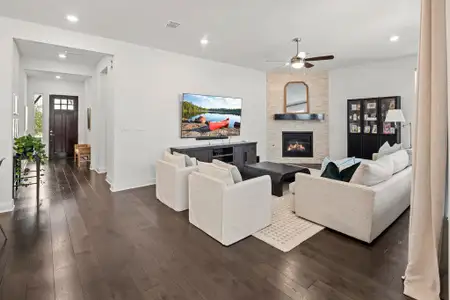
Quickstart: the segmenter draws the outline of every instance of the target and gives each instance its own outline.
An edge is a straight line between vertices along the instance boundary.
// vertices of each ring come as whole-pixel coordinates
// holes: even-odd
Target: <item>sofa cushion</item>
[[[350,183],[358,184],[368,186],[372,186],[387,180],[391,178],[393,174],[394,170],[394,164],[392,158],[388,155],[382,157],[375,161],[363,161],[357,169],[351,178]]]
[[[220,167],[212,163],[210,163],[198,162],[199,170],[200,173],[204,174],[219,180],[223,182],[227,185],[229,186],[234,184],[233,178],[230,170],[225,168]]]
[[[185,165],[186,167],[195,166],[197,165],[197,161],[196,158],[192,158],[185,154],[180,153],[173,151],[173,153],[172,154],[176,156],[183,156],[185,159]]]
[[[338,180],[346,182],[350,182],[351,179],[353,175],[358,168],[361,163],[360,162],[353,165],[340,171],[338,166],[333,162],[330,162],[321,176],[322,177],[330,179]]]
[[[358,168],[360,166],[361,162],[359,162],[349,167],[344,169],[345,170],[340,171],[340,180],[346,182],[350,182],[351,179]]]
[[[409,164],[409,156],[406,150],[400,150],[396,152],[389,155],[392,159],[394,165],[394,169],[393,174],[395,174],[405,169]]]
[[[384,156],[394,153],[402,149],[402,144],[395,144],[392,146],[387,142],[385,142],[380,148],[378,151],[377,160]]]
[[[222,168],[226,168],[226,169],[230,170],[233,178],[234,183],[238,183],[243,181],[241,174],[236,166],[223,162],[219,160],[213,159],[212,163]]]
[[[178,168],[182,168],[186,167],[186,161],[184,157],[182,156],[177,156],[165,151],[164,154],[163,160],[177,167]]]
[[[333,162],[329,162],[325,168],[325,169],[322,174],[321,177],[330,179],[339,180],[340,180],[340,178],[339,167]]]

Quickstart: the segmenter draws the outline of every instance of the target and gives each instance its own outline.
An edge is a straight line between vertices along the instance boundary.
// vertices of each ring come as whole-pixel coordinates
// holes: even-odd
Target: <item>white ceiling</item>
[[[50,44],[36,42],[27,40],[15,39],[16,44],[20,52],[23,57],[30,58],[54,61],[63,62],[73,64],[82,65],[90,67],[95,67],[98,63],[106,54],[90,51],[59,46]],[[67,52],[67,58],[63,60],[58,57],[58,54]]]
[[[370,61],[404,56],[417,53],[419,30],[420,0],[237,0],[218,1],[210,0],[130,0],[126,1],[92,0],[63,1],[59,0],[0,0],[0,15],[6,16],[139,44],[262,70],[273,68],[274,64],[265,63],[265,60],[286,60],[295,54],[294,46],[289,40],[297,36],[302,38],[301,50],[308,52],[312,55],[335,54],[336,60],[329,62],[321,62],[316,64],[319,68],[328,69]],[[78,24],[69,24],[65,19],[65,14],[76,14],[80,20]],[[176,29],[166,29],[165,25],[169,19],[182,24]],[[211,42],[207,47],[202,47],[199,42],[206,34]],[[398,43],[391,43],[388,38],[394,34],[400,36]]]
[[[68,74],[53,72],[47,71],[29,70],[25,70],[25,72],[28,76],[29,77],[33,78],[37,78],[45,80],[63,81],[78,82],[83,82],[90,77],[86,76],[73,74]],[[61,79],[56,79],[57,75],[61,77]]]

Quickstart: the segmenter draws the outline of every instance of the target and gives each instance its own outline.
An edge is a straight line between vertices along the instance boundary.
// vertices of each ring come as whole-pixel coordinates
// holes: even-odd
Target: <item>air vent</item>
[[[172,21],[168,21],[167,25],[166,23],[166,28],[172,28],[174,29],[180,26],[180,23],[179,23]]]

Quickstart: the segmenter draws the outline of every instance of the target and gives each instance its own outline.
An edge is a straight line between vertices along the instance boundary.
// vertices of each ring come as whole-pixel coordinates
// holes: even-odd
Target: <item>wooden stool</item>
[[[84,162],[88,162],[90,161],[91,153],[91,146],[88,144],[75,144],[74,148],[75,160],[77,164],[77,165],[79,168],[81,164],[81,160],[82,158]]]

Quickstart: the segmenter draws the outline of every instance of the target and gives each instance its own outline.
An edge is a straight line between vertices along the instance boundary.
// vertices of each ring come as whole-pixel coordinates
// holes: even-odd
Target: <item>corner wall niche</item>
[[[329,139],[328,111],[329,91],[328,72],[318,72],[303,74],[303,72],[284,73],[276,72],[267,72],[267,156],[268,160],[276,162],[295,163],[321,163],[325,157],[329,155]],[[308,87],[308,112],[304,113],[286,113],[285,108],[285,87],[287,82],[304,82]],[[295,150],[299,147],[300,151],[291,151],[288,153],[283,150],[286,139],[283,140],[283,132],[287,133],[296,132],[311,133],[311,147],[309,153],[304,153],[302,145],[306,149],[305,145],[306,140],[300,140],[302,146],[290,147]]]

